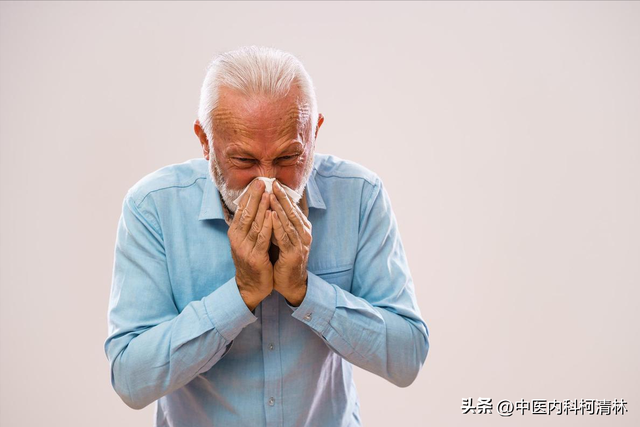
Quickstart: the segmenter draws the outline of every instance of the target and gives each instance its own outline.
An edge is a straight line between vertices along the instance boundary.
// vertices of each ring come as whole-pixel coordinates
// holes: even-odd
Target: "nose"
[[[276,178],[278,170],[279,169],[275,166],[271,164],[262,164],[260,167],[259,172],[260,176],[266,177],[269,178]]]

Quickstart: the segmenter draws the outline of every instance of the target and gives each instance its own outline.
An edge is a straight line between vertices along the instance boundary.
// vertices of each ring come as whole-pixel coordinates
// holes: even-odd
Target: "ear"
[[[204,131],[198,120],[194,121],[194,131],[199,139],[201,146],[202,146],[203,156],[206,160],[209,160],[210,153],[209,150],[209,142],[205,132]]]
[[[320,128],[324,121],[324,118],[322,114],[320,112],[319,114],[318,120],[317,124],[314,137],[314,140],[317,139],[318,132]]]

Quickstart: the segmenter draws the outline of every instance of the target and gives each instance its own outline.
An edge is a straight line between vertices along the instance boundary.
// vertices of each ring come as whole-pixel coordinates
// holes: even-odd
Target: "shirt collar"
[[[211,176],[207,176],[205,182],[200,212],[198,220],[208,220],[219,219],[224,220],[224,215],[220,193],[212,181]]]
[[[205,183],[204,188],[199,220],[212,220],[219,219],[224,221],[225,217],[223,209],[221,196],[218,189],[214,184],[211,177],[208,176]],[[311,208],[326,210],[326,206],[316,182],[316,169],[314,168],[305,187],[305,193],[308,207]]]
[[[307,203],[310,208],[321,209],[326,210],[326,206],[323,199],[320,191],[317,185],[316,178],[317,169],[314,167],[305,188],[307,197]]]

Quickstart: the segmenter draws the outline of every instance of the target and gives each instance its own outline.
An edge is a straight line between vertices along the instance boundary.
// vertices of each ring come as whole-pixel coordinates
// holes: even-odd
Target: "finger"
[[[269,195],[266,193],[262,193],[257,211],[254,222],[257,223],[260,230],[262,229],[263,223],[265,218],[265,214],[270,204]]]
[[[271,211],[271,216],[273,220],[273,232],[275,236],[278,246],[282,249],[290,249],[293,245],[290,239],[277,215],[275,211]]]
[[[274,215],[272,211],[266,211],[265,216],[260,233],[257,235],[256,242],[254,247],[253,252],[262,253],[266,252],[269,248],[270,241],[273,228],[273,221],[272,219]]]
[[[261,195],[264,191],[266,185],[260,180],[255,180],[247,191],[249,194],[248,200],[239,209],[234,216],[234,222],[236,229],[242,235],[246,236],[248,233],[256,216],[257,211],[261,200]]]
[[[237,209],[244,209],[250,197],[251,192],[247,190],[242,195],[237,205]]]
[[[247,204],[251,197],[251,193],[248,189],[242,195],[237,205],[236,210],[234,213],[234,217],[232,219],[232,225],[235,227],[239,221],[239,219]]]
[[[305,228],[310,229],[302,218],[305,217],[298,207],[295,205],[286,193],[281,185],[276,181],[274,181],[273,189],[277,199],[282,206],[292,224],[294,225],[300,235],[304,234]]]
[[[247,190],[240,200],[233,217],[231,223],[230,228],[237,229],[240,219],[251,196],[250,192]]]
[[[261,230],[262,230],[265,217],[269,203],[269,199],[268,194],[262,192],[261,199],[258,210],[252,223],[249,231],[245,238],[247,240],[251,242],[251,246],[255,245],[255,243]]]
[[[277,214],[277,218],[284,232],[288,237],[292,244],[297,244],[300,240],[299,232],[291,222],[288,217],[284,209],[281,205],[276,199],[273,194],[271,197],[271,204],[273,211]]]
[[[308,229],[310,233],[311,230],[311,223],[308,218],[303,212],[301,207],[299,203],[294,202],[293,198],[285,191],[281,184],[279,184],[283,192],[287,197],[290,202],[293,211],[300,220],[303,225]]]

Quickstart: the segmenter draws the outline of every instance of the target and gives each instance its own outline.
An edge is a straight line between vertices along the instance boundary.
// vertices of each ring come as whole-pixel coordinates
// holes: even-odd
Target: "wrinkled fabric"
[[[163,168],[143,178],[127,192],[117,232],[114,269],[108,312],[108,336],[103,347],[110,364],[112,387],[127,405],[137,410],[155,402],[155,426],[195,427],[226,426],[321,426],[334,427],[361,426],[358,397],[352,374],[353,364],[404,388],[412,383],[423,365],[429,349],[429,332],[417,305],[414,286],[388,195],[377,175],[358,164],[316,152],[313,169],[303,195],[314,235],[308,262],[308,290],[300,306],[294,308],[275,290],[251,312],[242,300],[237,287],[221,197],[209,175],[207,161],[199,159]]]

